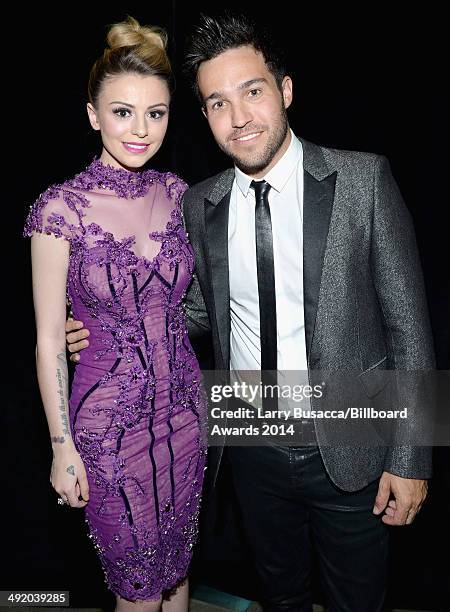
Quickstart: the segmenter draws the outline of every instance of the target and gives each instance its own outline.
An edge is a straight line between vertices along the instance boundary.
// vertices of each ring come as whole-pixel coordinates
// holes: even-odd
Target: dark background
[[[3,53],[4,100],[1,124],[6,154],[3,163],[8,194],[4,195],[6,263],[3,279],[7,310],[3,326],[7,376],[3,380],[3,490],[4,560],[1,589],[70,589],[73,606],[112,606],[95,553],[85,533],[82,512],[59,507],[49,481],[51,451],[45,415],[39,399],[34,364],[35,343],[28,241],[20,238],[27,207],[52,183],[64,181],[87,166],[102,149],[97,135],[91,130],[85,109],[87,80],[91,64],[103,50],[107,26],[131,14],[142,23],[159,24],[168,30],[177,86],[171,108],[171,124],[166,142],[151,165],[178,172],[190,185],[230,165],[214,143],[198,105],[181,73],[186,35],[202,11],[213,15],[218,7],[196,2],[122,3],[121,8],[67,5],[63,8],[31,9],[25,14],[13,9],[2,25],[11,38]],[[449,225],[445,221],[448,204],[446,132],[448,101],[445,96],[444,48],[440,28],[444,16],[431,11],[393,15],[392,10],[372,6],[370,11],[319,8],[316,12],[297,4],[294,16],[288,2],[282,0],[267,10],[254,2],[227,3],[226,8],[237,7],[269,25],[288,51],[295,96],[289,115],[295,133],[321,145],[386,154],[414,221],[423,264],[439,369],[450,369],[448,245]],[[450,461],[449,448],[436,450],[435,473],[428,502],[411,527],[393,530],[389,602],[396,607],[450,610],[449,568],[450,564]],[[226,535],[202,537],[193,568],[193,578],[250,598],[257,597],[250,566],[238,531],[231,529],[229,508],[232,502],[224,477],[220,505]],[[320,586],[316,584],[316,601],[321,600]]]

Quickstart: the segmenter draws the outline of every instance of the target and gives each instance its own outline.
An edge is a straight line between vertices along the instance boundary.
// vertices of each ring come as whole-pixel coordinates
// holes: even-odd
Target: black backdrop
[[[7,375],[4,379],[3,474],[4,560],[1,589],[69,588],[75,605],[110,605],[96,556],[85,535],[82,513],[56,506],[56,496],[49,484],[51,452],[44,412],[40,404],[34,370],[34,331],[28,241],[20,239],[26,209],[49,184],[64,180],[84,168],[101,149],[98,136],[91,131],[85,110],[87,77],[91,64],[103,49],[106,26],[130,14],[141,22],[162,25],[168,30],[177,86],[171,109],[171,123],[165,145],[152,163],[159,169],[173,169],[191,184],[228,166],[228,160],[218,151],[194,97],[180,72],[187,34],[201,11],[211,14],[222,8],[194,0],[188,3],[174,0],[157,4],[124,3],[121,8],[67,5],[63,8],[30,9],[25,15],[13,10],[2,25],[12,36],[3,53],[3,67],[12,71],[6,79],[2,122],[5,150],[4,169],[8,195],[4,197],[5,229],[3,236],[7,254],[4,278],[5,296],[11,293],[3,323]],[[254,2],[227,3],[227,7],[249,12],[268,24],[289,51],[290,69],[294,82],[294,102],[289,112],[293,131],[317,144],[386,154],[414,220],[424,269],[439,367],[450,370],[449,337],[448,225],[444,221],[447,191],[445,168],[445,75],[439,14],[410,13],[396,16],[379,6],[370,13],[321,8],[314,12],[299,5],[292,14],[289,2],[282,1],[269,10]],[[389,601],[398,606],[445,608],[450,600],[448,582],[450,559],[449,535],[450,465],[448,448],[436,450],[436,466],[429,501],[413,526],[393,532]],[[250,597],[255,594],[250,569],[234,533],[228,524],[229,533],[222,539],[203,541],[193,568],[197,578]]]

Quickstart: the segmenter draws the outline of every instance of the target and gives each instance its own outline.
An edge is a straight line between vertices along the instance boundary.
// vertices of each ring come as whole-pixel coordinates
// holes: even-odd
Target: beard
[[[218,143],[220,147],[233,161],[236,166],[244,173],[250,175],[261,172],[270,164],[282,145],[286,137],[289,127],[287,113],[283,103],[278,115],[272,126],[262,125],[251,125],[243,132],[240,135],[244,135],[249,132],[263,130],[268,132],[268,139],[262,150],[253,153],[249,153],[245,158],[234,153],[228,143],[234,138],[239,137],[239,132],[234,134],[224,143]]]

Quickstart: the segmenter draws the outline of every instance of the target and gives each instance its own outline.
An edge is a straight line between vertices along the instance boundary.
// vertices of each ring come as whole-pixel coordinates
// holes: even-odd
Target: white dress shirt
[[[301,143],[291,131],[291,141],[287,150],[274,167],[263,177],[271,186],[268,197],[271,216],[273,243],[277,322],[277,362],[279,371],[307,369],[304,317],[303,288],[303,152]],[[231,324],[230,345],[230,370],[260,370],[261,364],[259,304],[257,274],[255,231],[255,195],[249,184],[253,179],[235,167],[235,179],[232,187],[229,212],[228,237]]]

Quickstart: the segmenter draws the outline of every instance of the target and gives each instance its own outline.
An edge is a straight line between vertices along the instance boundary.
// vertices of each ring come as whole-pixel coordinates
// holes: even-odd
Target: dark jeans
[[[377,612],[382,610],[386,586],[388,535],[387,526],[371,512],[378,488],[378,480],[358,492],[348,493],[335,487],[326,473],[317,447],[282,447],[269,444],[265,446],[241,447],[228,447],[227,452],[230,461],[233,480],[242,514],[246,536],[253,552],[255,565],[260,581],[263,607],[266,612],[285,611],[312,612],[310,585],[310,544],[314,544],[319,560],[322,583],[328,600],[328,612]]]

